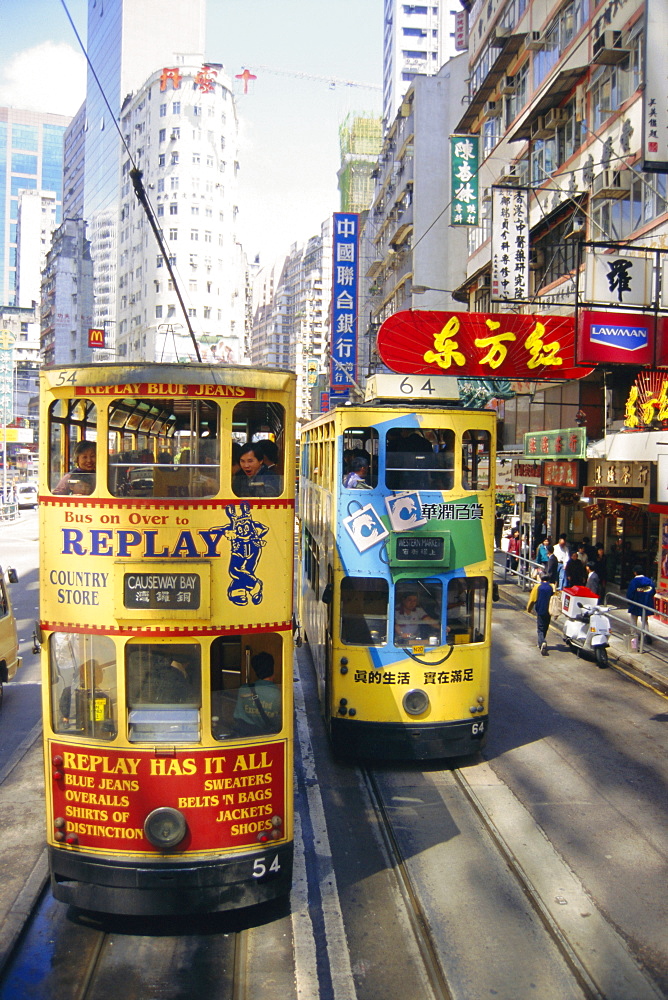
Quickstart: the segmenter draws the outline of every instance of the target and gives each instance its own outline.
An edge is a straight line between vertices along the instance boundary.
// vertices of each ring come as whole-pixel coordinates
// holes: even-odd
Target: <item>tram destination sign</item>
[[[396,540],[396,560],[401,561],[443,561],[444,555],[444,536],[398,536]]]
[[[124,573],[123,589],[124,595],[124,608],[129,609],[173,609],[178,610],[199,609],[201,598],[201,583],[199,574],[182,572],[144,573]]]

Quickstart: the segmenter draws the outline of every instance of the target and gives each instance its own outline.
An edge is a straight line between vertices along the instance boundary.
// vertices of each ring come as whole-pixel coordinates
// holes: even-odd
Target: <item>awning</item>
[[[562,69],[552,80],[545,91],[533,102],[517,126],[506,136],[509,142],[530,140],[531,136],[531,128],[537,118],[559,105],[571,92],[578,81],[588,69],[588,65]]]
[[[508,66],[512,60],[519,52],[526,38],[526,31],[519,34],[512,34],[505,41],[500,51],[478,90],[472,98],[464,114],[453,130],[455,134],[467,134],[501,79],[505,74]]]

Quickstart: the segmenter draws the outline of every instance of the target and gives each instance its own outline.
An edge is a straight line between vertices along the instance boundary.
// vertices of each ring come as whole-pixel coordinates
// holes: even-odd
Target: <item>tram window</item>
[[[285,415],[283,407],[275,403],[245,401],[236,405],[233,412],[233,442],[240,447],[238,470],[233,466],[231,478],[232,491],[238,497],[274,497],[282,494],[284,487],[284,472],[285,442],[284,437]]]
[[[109,410],[109,447],[108,490],[114,496],[149,497],[211,497],[220,491],[220,409],[217,403],[208,400],[182,399],[136,399],[124,397],[111,403]]]
[[[211,644],[211,731],[214,738],[222,740],[239,736],[258,736],[279,732],[282,727],[282,702],[281,683],[282,641],[280,636],[268,633],[247,642],[238,637],[219,637]]]
[[[96,405],[87,399],[66,400],[54,400],[49,409],[49,487],[52,493],[71,495],[89,495],[95,488],[97,421]]]
[[[447,641],[454,644],[480,642],[485,638],[486,605],[487,595],[487,579],[483,577],[461,577],[450,579],[447,590]]]
[[[131,643],[125,647],[126,686],[128,709],[128,738],[130,742],[170,742],[175,741],[194,742],[200,739],[201,667],[200,646],[195,644],[149,644]]]
[[[113,740],[117,734],[116,654],[113,640],[104,636],[88,636],[66,633],[53,633],[50,638],[49,650],[51,673],[51,717],[53,731],[58,734],[79,735],[104,740]]]
[[[365,578],[345,577],[341,583],[341,640],[347,644],[370,646],[383,645],[387,640],[387,629],[389,586],[387,581],[381,578]]]
[[[395,587],[394,640],[396,646],[407,646],[428,644],[435,645],[440,644],[442,613],[442,582],[433,580],[416,579],[412,580],[401,580]]]
[[[442,490],[451,490],[454,485],[454,431],[445,429],[414,427],[392,427],[387,432],[385,441],[386,453],[386,487],[393,490],[425,489]]]
[[[342,462],[341,477],[344,487],[352,489],[360,489],[375,488],[378,480],[378,434],[375,428],[371,427],[363,428],[346,428],[342,436]]]
[[[467,430],[462,436],[462,485],[463,489],[477,490],[488,489],[490,485],[490,433],[485,430]]]

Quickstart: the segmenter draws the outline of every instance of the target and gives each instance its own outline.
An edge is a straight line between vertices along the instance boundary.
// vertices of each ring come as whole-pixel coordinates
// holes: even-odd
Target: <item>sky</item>
[[[381,114],[383,0],[207,0],[207,59],[223,63],[230,78],[247,68],[257,76],[245,94],[238,92],[237,105],[240,127],[240,237],[251,262],[258,252],[263,265],[319,232],[321,223],[340,207],[336,174],[339,164],[339,124],[351,112]],[[4,58],[0,67],[0,105],[73,116],[85,97],[85,62],[61,0],[0,0]],[[86,0],[67,0],[67,8],[85,45],[86,35]],[[331,80],[371,85],[379,89],[340,84]]]

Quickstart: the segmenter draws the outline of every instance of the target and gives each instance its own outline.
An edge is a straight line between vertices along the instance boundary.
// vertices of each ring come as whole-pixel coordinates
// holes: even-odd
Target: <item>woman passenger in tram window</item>
[[[270,469],[264,464],[264,453],[260,443],[249,443],[242,447],[239,460],[241,471],[233,477],[232,486],[234,492],[237,496],[250,497],[278,496],[281,491],[281,484],[280,477],[272,473]]]
[[[90,495],[95,488],[96,456],[96,444],[91,441],[79,441],[74,450],[74,459],[75,469],[63,476],[52,492],[59,495]]]

